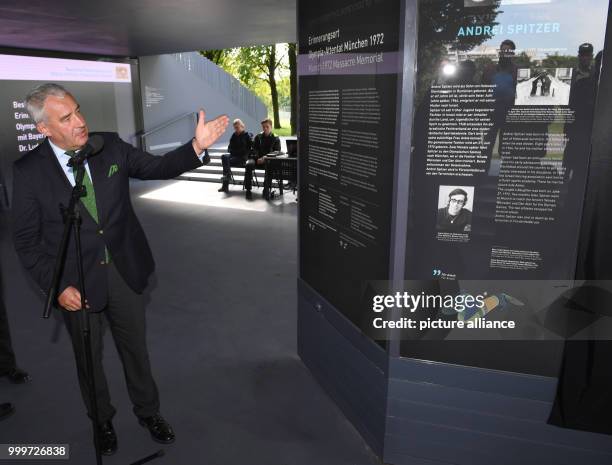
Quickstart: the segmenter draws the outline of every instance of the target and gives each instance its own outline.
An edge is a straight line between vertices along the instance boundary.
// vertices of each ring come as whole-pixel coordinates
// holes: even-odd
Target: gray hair
[[[245,128],[245,125],[241,119],[237,118],[233,120],[233,125],[238,124],[242,127]]]
[[[25,99],[26,108],[30,116],[37,124],[44,120],[45,115],[44,112],[44,104],[47,97],[51,95],[61,98],[70,93],[65,88],[60,85],[53,83],[45,83],[34,88],[28,93]]]

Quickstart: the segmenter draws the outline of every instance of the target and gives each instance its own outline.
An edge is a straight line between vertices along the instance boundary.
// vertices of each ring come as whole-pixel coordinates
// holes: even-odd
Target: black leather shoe
[[[11,416],[15,411],[15,407],[10,403],[4,403],[0,404],[0,421],[5,419]]]
[[[159,413],[150,417],[143,418],[139,418],[139,423],[148,429],[154,441],[163,444],[169,444],[175,442],[175,434],[171,426],[166,422],[162,416]]]
[[[23,384],[29,382],[31,379],[27,372],[26,372],[16,367],[3,375],[3,376],[7,378],[11,383],[16,384]]]
[[[249,190],[247,190],[245,196],[247,200],[252,200],[252,192]]]
[[[228,187],[228,183],[224,182],[223,182],[222,186],[218,189],[218,192],[223,192],[228,193],[229,189]]]
[[[99,426],[100,450],[101,454],[108,456],[112,455],[116,452],[118,447],[117,442],[117,437],[113,425],[111,421],[108,421]]]

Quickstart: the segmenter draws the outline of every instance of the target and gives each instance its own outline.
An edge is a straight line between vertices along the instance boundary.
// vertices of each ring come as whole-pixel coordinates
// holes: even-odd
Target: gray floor
[[[116,350],[108,333],[105,367],[118,413],[114,420],[119,439],[119,454],[105,460],[106,464],[128,464],[163,447],[166,456],[152,463],[236,465],[354,465],[379,463],[350,424],[315,381],[296,355],[297,203],[292,195],[268,204],[259,197],[248,203],[237,186],[226,199],[215,191],[219,185],[183,181],[135,183],[132,190],[134,203],[156,257],[157,271],[149,292],[148,329],[151,357],[162,398],[162,412],[176,429],[177,443],[162,447],[152,442],[133,416]],[[18,362],[33,375],[33,383],[17,387],[0,380],[0,401],[15,402],[18,413],[0,424],[0,443],[70,443],[71,460],[60,463],[93,464],[90,425],[84,413],[77,386],[73,357],[65,330],[56,319],[42,320],[42,302],[18,264],[7,230],[7,216],[3,214],[1,247],[4,290]]]

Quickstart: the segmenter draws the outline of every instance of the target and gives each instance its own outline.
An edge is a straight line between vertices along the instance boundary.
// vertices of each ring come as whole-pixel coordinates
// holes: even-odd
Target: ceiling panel
[[[4,47],[125,56],[136,56],[250,45],[296,41],[296,0],[260,0],[254,1],[234,0],[106,0],[96,3],[85,0],[31,0],[20,2],[0,0],[0,46]]]

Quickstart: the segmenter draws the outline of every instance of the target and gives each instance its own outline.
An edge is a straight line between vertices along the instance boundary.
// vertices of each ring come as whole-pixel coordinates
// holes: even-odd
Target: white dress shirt
[[[69,181],[74,188],[75,184],[75,181],[72,167],[68,166],[68,163],[71,157],[64,152],[67,152],[56,145],[49,139],[49,143],[61,167]],[[86,159],[84,165],[93,185],[93,182],[87,160]]]

